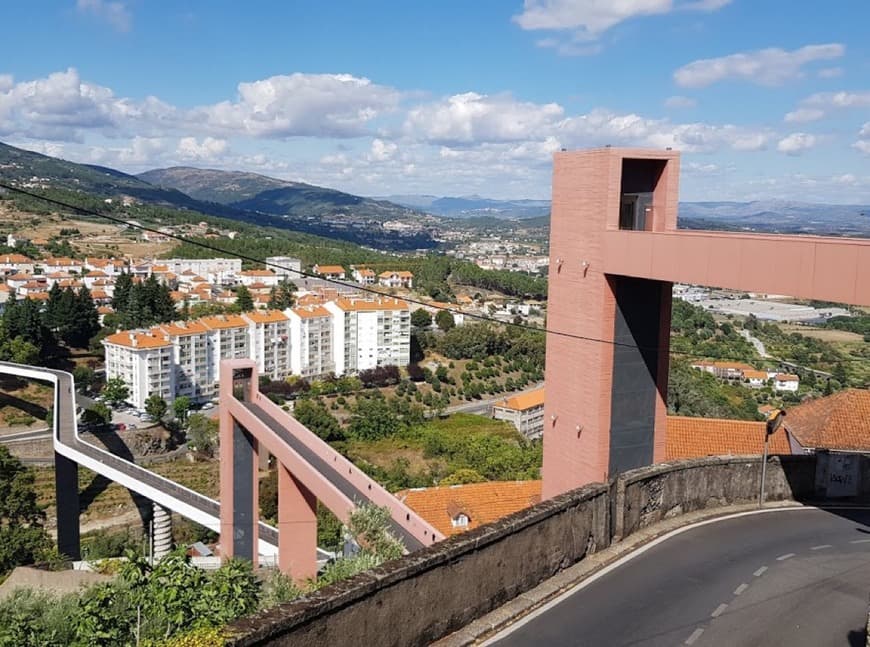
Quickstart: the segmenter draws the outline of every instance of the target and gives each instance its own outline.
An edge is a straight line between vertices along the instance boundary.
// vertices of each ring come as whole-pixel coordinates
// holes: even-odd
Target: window
[[[464,528],[468,526],[470,522],[470,518],[464,513],[460,513],[452,518],[452,524],[454,528]]]

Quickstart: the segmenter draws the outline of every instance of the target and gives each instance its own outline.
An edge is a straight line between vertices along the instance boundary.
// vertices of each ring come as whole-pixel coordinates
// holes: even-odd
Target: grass
[[[817,328],[813,327],[789,324],[780,324],[780,328],[785,332],[790,333],[797,333],[804,336],[819,339],[823,341],[832,343],[843,342],[852,342],[863,343],[863,336],[853,332],[824,328]]]

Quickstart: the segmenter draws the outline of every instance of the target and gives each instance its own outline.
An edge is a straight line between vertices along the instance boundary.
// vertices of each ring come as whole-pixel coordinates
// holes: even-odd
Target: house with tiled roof
[[[767,384],[768,374],[766,371],[750,370],[744,370],[742,376],[743,380],[752,388],[761,388]]]
[[[491,415],[495,419],[508,421],[515,426],[517,430],[527,438],[540,438],[544,428],[544,412],[545,389],[541,388],[529,392],[521,393],[511,397],[499,400],[492,405]]]
[[[799,387],[799,379],[798,375],[778,373],[773,379],[773,388],[778,391],[798,392]]]
[[[675,460],[713,456],[758,455],[762,453],[765,434],[765,422],[678,416],[668,416],[667,421],[666,448],[666,460]],[[792,450],[787,434],[781,431],[771,436],[769,450],[771,454],[791,454]]]
[[[383,286],[394,288],[398,287],[411,288],[413,285],[413,274],[409,271],[384,271],[378,275],[378,283]]]
[[[353,273],[352,275],[355,281],[363,285],[371,285],[375,283],[377,279],[376,273],[371,269],[361,266],[353,267]]]
[[[317,264],[312,267],[314,273],[328,279],[342,280],[345,279],[346,275],[344,267],[337,265],[321,265]]]
[[[870,452],[870,390],[853,388],[840,391],[831,395],[806,402],[788,409],[782,424],[788,432],[796,453],[811,453],[821,449],[851,452]]]
[[[0,273],[9,274],[15,274],[19,273],[32,274],[35,268],[33,260],[28,257],[21,254],[4,254],[0,256]]]
[[[249,287],[253,285],[258,284],[270,287],[278,285],[280,278],[272,269],[263,269],[261,270],[247,270],[240,272],[238,276],[241,284]]]
[[[498,520],[504,517],[537,504],[541,501],[541,480],[529,481],[495,481],[461,485],[411,489],[397,492],[396,496],[429,523],[446,536],[452,536]]]

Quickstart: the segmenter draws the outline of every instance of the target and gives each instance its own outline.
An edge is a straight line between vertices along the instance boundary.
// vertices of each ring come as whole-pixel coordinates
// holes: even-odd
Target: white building
[[[247,358],[251,356],[250,345],[249,322],[239,315],[215,315],[217,316],[204,317],[199,320],[209,331],[208,342],[209,357],[208,368],[208,379],[213,385],[213,392],[217,393],[219,382],[219,369],[221,360]]]
[[[291,367],[292,374],[308,378],[317,377],[335,371],[333,355],[333,333],[332,316],[329,310],[321,305],[314,304],[286,310],[290,325]]]
[[[212,283],[219,283],[232,282],[241,271],[242,265],[241,259],[231,258],[209,258],[207,259],[172,259],[162,260],[161,264],[166,265],[173,274],[180,275],[189,269],[193,274],[205,277]]]
[[[242,285],[249,286],[256,284],[261,284],[270,287],[278,285],[282,277],[281,277],[269,268],[264,270],[249,270],[243,271],[238,274],[239,281]]]
[[[409,271],[385,271],[378,275],[378,281],[380,285],[387,287],[400,287],[409,288],[413,287],[413,273]]]
[[[543,435],[544,423],[544,406],[545,392],[543,388],[530,392],[521,394],[496,402],[492,407],[492,418],[509,421],[515,426],[517,430],[527,438],[539,438]]]
[[[774,389],[780,391],[797,392],[799,387],[799,378],[797,375],[787,374],[783,374],[779,373],[774,378]]]
[[[209,329],[199,320],[164,324],[154,327],[151,333],[156,337],[161,337],[172,344],[174,357],[174,397],[186,396],[195,402],[201,402],[212,398],[214,394],[214,381],[210,379],[210,369],[211,359],[209,349]]]
[[[371,285],[375,283],[377,279],[377,276],[373,270],[363,267],[354,267],[352,276],[357,283],[364,285]]]
[[[302,264],[300,259],[286,256],[272,256],[265,259],[266,267],[272,270],[281,278],[298,279],[301,275]]]
[[[172,343],[165,339],[144,332],[124,331],[108,336],[103,340],[106,360],[106,373],[108,378],[120,377],[128,387],[130,393],[127,401],[138,409],[144,409],[145,402],[151,394],[157,394],[166,400],[171,400],[175,397],[173,349]]]
[[[357,299],[343,297],[323,305],[333,316],[333,343],[336,374],[353,373],[379,366],[391,365],[404,366],[410,362],[410,312],[407,302],[395,298]]]
[[[241,316],[248,322],[251,357],[257,361],[259,374],[264,374],[274,380],[282,380],[291,374],[290,347],[290,329],[289,318],[283,312],[276,310],[264,310],[245,313]]]

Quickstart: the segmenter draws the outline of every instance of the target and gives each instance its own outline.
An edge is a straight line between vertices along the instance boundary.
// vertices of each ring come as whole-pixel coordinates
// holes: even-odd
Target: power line
[[[390,295],[366,286],[342,281],[291,268],[236,252],[230,251],[211,244],[169,232],[164,232],[154,228],[85,207],[78,206],[53,198],[38,194],[0,181],[0,188],[19,193],[60,207],[103,219],[132,228],[167,237],[180,242],[266,266],[275,268],[304,277],[383,297]],[[664,348],[653,346],[644,346],[580,335],[563,331],[535,327],[524,323],[502,322],[490,316],[467,312],[410,298],[402,297],[403,301],[424,307],[448,312],[481,321],[577,340],[636,349],[642,351],[661,352]],[[699,354],[673,350],[669,348],[667,353],[674,356],[697,357]],[[715,359],[745,361],[744,357],[719,356]],[[840,361],[862,361],[862,358],[844,358]],[[767,359],[794,364],[796,363],[771,357]]]

